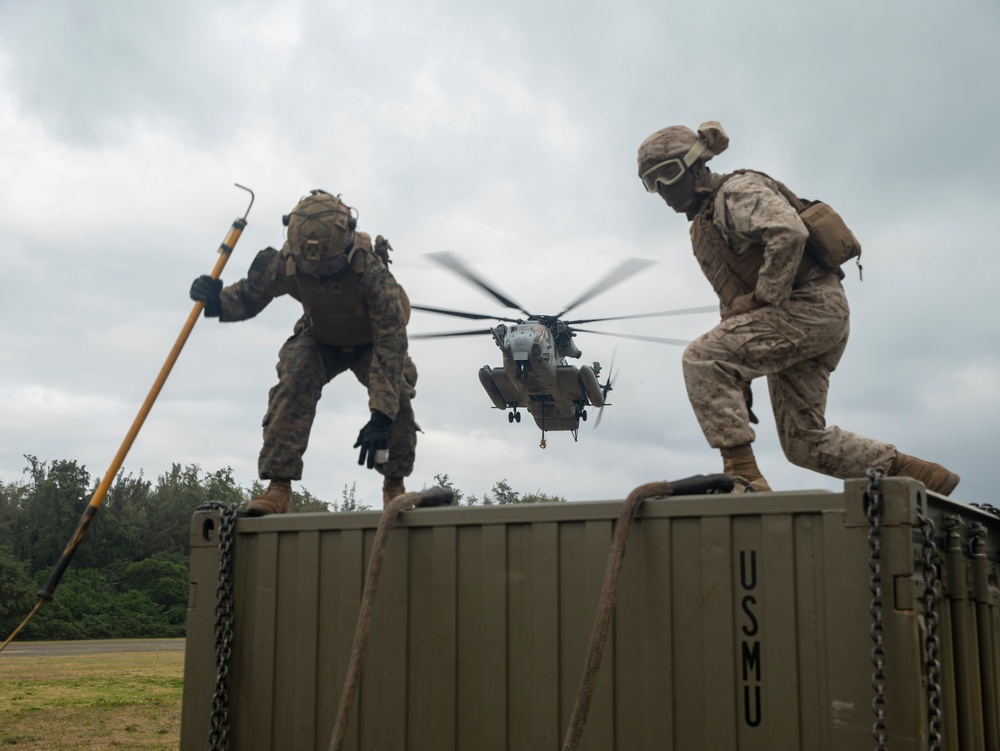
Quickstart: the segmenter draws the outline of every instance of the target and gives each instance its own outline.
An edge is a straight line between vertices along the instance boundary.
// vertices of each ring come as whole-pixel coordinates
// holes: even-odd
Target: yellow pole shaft
[[[99,508],[163,386],[204,307],[204,302],[197,301],[194,306],[185,324],[111,464],[91,499],[72,537],[62,553],[45,585],[37,594],[39,600],[29,614],[7,639],[0,646],[0,653],[4,650],[37,612],[44,601],[52,599],[56,588]],[[243,186],[236,184],[251,194],[251,202],[244,216],[235,220],[218,250],[219,257],[211,273],[213,279],[219,278],[247,223],[246,217],[253,202],[253,192]]]
[[[50,600],[58,583],[100,506],[173,367],[204,307],[204,302],[196,301],[177,339],[111,464],[91,499],[70,541],[64,550],[45,586],[37,593],[40,598]],[[219,257],[211,273],[212,279],[218,279],[246,225],[245,217],[235,220],[219,250]]]

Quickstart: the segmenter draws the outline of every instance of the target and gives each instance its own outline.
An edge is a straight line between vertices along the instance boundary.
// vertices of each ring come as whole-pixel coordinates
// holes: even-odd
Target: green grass
[[[72,750],[124,749],[142,751],[176,750],[179,746],[184,651],[88,654],[79,656],[0,656],[0,749],[57,751]]]

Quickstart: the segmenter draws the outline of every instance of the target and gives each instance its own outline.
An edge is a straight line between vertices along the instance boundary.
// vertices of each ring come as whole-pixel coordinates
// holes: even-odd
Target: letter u
[[[749,685],[744,685],[744,705],[745,721],[748,726],[753,727],[759,726],[761,721],[761,710],[760,706],[761,696],[761,690],[759,685],[753,685],[754,697],[753,706],[751,706],[750,692],[751,688]]]

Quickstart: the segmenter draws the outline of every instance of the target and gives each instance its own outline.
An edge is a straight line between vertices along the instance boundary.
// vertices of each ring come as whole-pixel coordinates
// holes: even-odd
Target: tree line
[[[183,637],[187,617],[190,520],[195,510],[206,501],[233,503],[241,510],[265,488],[258,480],[245,489],[236,483],[231,468],[205,472],[197,465],[174,465],[154,480],[122,471],[116,477],[51,601],[45,604],[18,637],[23,640],[50,640]],[[0,640],[6,638],[30,611],[81,518],[98,485],[84,466],[69,460],[44,461],[26,455],[25,480],[0,483]],[[480,498],[457,489],[447,473],[434,476],[437,484],[453,489],[459,505],[484,505],[565,501],[562,497],[536,493],[520,494],[503,479]],[[369,510],[371,506],[356,498],[354,486],[344,487],[339,500],[328,504],[303,488],[293,491],[289,512],[348,512]]]

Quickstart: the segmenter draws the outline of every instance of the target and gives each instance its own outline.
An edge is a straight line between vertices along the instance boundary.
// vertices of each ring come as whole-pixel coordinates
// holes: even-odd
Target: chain
[[[927,655],[929,734],[929,751],[941,751],[942,745],[941,726],[942,722],[940,677],[941,665],[939,657],[940,641],[937,631],[938,627],[937,604],[939,600],[937,589],[939,582],[938,549],[934,538],[935,526],[933,521],[918,510],[917,517],[923,535],[922,552],[924,567],[924,588],[923,599],[926,630],[925,644]]]
[[[872,708],[876,718],[873,724],[873,734],[877,744],[876,751],[884,751],[888,732],[885,720],[886,710],[885,692],[886,680],[884,670],[885,664],[881,567],[880,532],[882,508],[882,495],[878,483],[885,472],[880,468],[875,468],[868,471],[869,483],[864,495],[864,506],[869,525],[868,533],[870,578],[869,585],[872,596],[870,608],[872,619],[870,634],[874,645],[871,652],[871,659],[874,669],[871,680],[875,693],[872,703]]]
[[[970,505],[972,506],[988,512],[995,516],[1000,517],[1000,509],[988,503],[971,503]]]
[[[216,591],[217,599],[215,615],[216,659],[217,673],[211,718],[210,751],[229,751],[229,706],[228,687],[229,667],[233,634],[234,604],[232,574],[232,557],[237,505],[215,501],[210,501],[198,506],[199,511],[219,510],[221,518],[220,527],[218,531],[220,552],[219,581]]]

